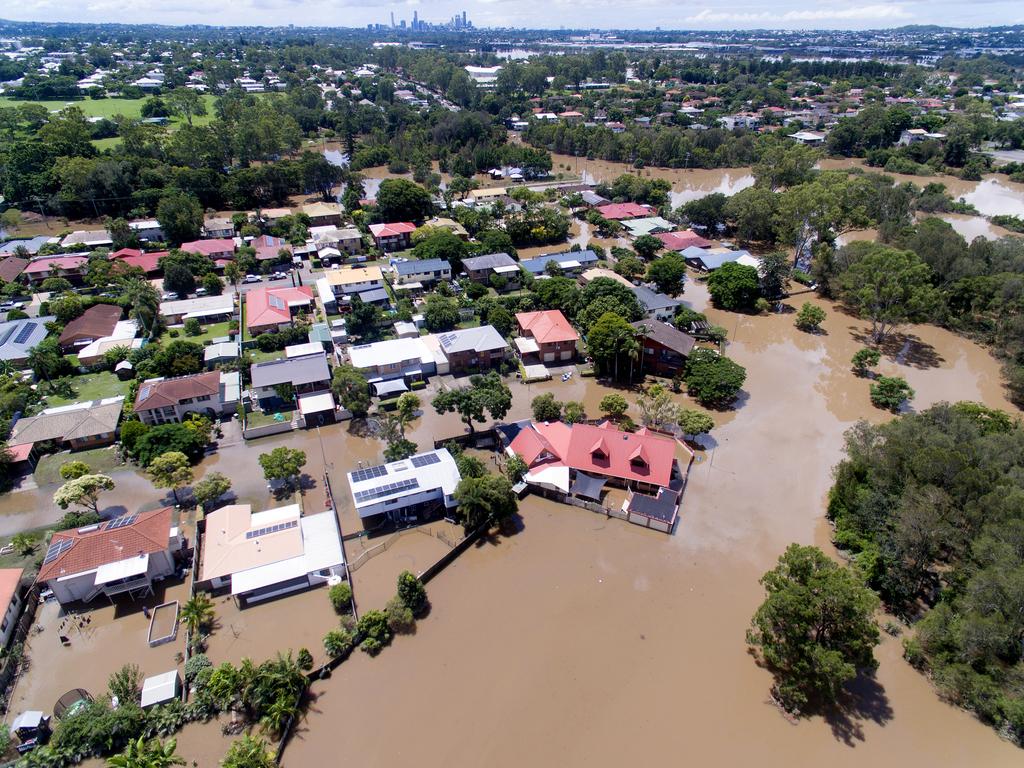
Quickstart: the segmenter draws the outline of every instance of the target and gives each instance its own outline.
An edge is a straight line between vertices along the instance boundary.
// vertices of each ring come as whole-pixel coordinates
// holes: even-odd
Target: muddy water
[[[858,417],[889,418],[869,405],[866,382],[849,374],[849,358],[861,342],[864,324],[823,303],[828,313],[823,335],[805,335],[794,329],[791,314],[743,318],[710,310],[711,320],[730,329],[729,353],[749,370],[746,392],[732,418],[722,419],[708,442],[709,451],[692,472],[677,536],[668,537],[532,497],[522,504],[523,529],[511,538],[473,548],[429,586],[433,610],[412,638],[401,638],[377,660],[357,654],[327,682],[315,686],[316,704],[285,755],[284,766],[320,765],[341,749],[368,765],[550,764],[602,766],[661,763],[684,748],[696,765],[922,765],[1019,765],[1022,754],[967,714],[939,702],[927,681],[901,660],[899,640],[886,638],[877,653],[881,664],[876,680],[857,686],[857,705],[845,719],[828,722],[817,718],[790,726],[766,701],[771,678],[747,656],[743,633],[762,594],[757,580],[790,541],[828,545],[828,530],[821,516],[831,468],[841,455],[842,431]],[[997,364],[987,352],[939,329],[909,327],[884,358],[881,372],[905,375],[918,392],[915,407],[968,396],[1006,408]],[[530,396],[554,390],[560,399],[600,399],[592,381],[515,385],[514,417],[527,409]],[[700,309],[708,303],[703,286],[692,284],[686,299]],[[403,738],[392,738],[388,722],[403,722]]]

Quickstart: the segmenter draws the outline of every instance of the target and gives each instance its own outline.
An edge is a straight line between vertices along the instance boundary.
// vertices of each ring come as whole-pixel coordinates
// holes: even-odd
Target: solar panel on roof
[[[418,479],[412,478],[393,483],[389,483],[379,487],[362,491],[355,493],[354,497],[357,502],[361,502],[384,497],[419,487]]]
[[[365,480],[383,476],[388,473],[387,467],[383,465],[376,466],[357,470],[351,473],[351,478],[352,482],[360,482]]]
[[[37,323],[30,322],[25,324],[23,328],[19,331],[15,340],[15,344],[23,344],[29,339],[37,327]]]
[[[109,522],[106,528],[107,531],[118,529],[133,524],[139,515],[132,513],[115,518]]]
[[[251,539],[281,531],[293,529],[299,525],[297,519],[288,521],[246,532],[246,539]]]
[[[440,462],[440,458],[434,453],[413,456],[410,460],[413,466],[418,468],[438,463]]]
[[[71,548],[74,542],[74,539],[62,538],[56,541],[51,543],[47,550],[43,563],[45,565],[50,563],[57,559],[62,554]]]

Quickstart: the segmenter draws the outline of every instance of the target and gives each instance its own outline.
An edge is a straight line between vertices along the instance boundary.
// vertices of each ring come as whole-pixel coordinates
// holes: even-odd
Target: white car
[[[285,279],[288,277],[287,273],[281,271],[277,271],[270,275],[270,279],[273,280]]]
[[[260,276],[251,274],[247,274],[242,281],[244,283],[257,283],[261,282]]]

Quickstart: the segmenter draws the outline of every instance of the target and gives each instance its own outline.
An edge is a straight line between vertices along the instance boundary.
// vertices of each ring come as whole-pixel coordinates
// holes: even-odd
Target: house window
[[[0,631],[6,631],[9,622],[7,617],[5,617],[1,623],[0,621]]]

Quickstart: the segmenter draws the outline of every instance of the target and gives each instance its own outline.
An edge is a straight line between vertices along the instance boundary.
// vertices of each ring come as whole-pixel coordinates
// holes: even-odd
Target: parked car
[[[173,301],[178,300],[178,295],[172,292],[164,292],[160,298],[164,301]]]
[[[195,290],[196,297],[202,297],[207,295],[208,291],[204,287],[200,287]]]
[[[24,302],[9,301],[5,301],[0,304],[0,311],[4,311],[19,310],[24,308]]]
[[[277,271],[270,275],[270,279],[273,280],[285,279],[288,277],[287,273],[281,271]]]
[[[242,281],[244,283],[257,283],[261,282],[260,276],[251,274],[247,274]]]

